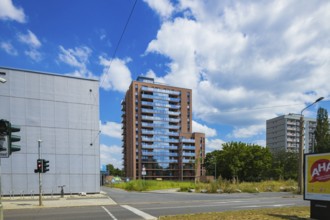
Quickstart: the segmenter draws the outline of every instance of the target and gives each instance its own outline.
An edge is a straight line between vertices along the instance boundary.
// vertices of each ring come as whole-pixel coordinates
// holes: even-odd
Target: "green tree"
[[[275,179],[282,179],[286,180],[291,179],[297,179],[298,172],[298,153],[296,152],[288,152],[283,149],[284,150],[277,151],[272,154],[272,167],[270,171],[269,177]]]
[[[123,171],[119,169],[114,167],[112,164],[108,164],[107,166],[106,164],[106,170],[108,171],[109,175],[114,176],[123,176]]]
[[[237,179],[243,181],[257,181],[267,179],[269,175],[272,164],[272,156],[268,148],[266,148],[256,145],[252,145],[240,142],[231,142],[223,144],[222,150],[218,151],[214,151],[206,155],[205,164],[207,171],[208,175],[214,175],[215,170],[214,165],[216,159],[217,176],[221,176],[225,179]]]
[[[315,144],[314,152],[319,153],[330,152],[330,142],[329,127],[329,123],[327,110],[323,108],[319,108],[317,114],[317,124],[315,132],[315,138],[316,146]]]

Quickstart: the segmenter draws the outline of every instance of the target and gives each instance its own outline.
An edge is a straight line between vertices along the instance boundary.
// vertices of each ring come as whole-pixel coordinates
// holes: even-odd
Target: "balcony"
[[[165,132],[157,131],[142,129],[142,134],[148,134],[159,135],[174,136],[179,136],[179,133],[177,132]]]
[[[177,122],[180,122],[180,119],[172,118],[162,117],[158,117],[150,116],[142,115],[142,117],[141,118],[145,120],[161,121],[175,122],[179,123]]]
[[[178,143],[180,141],[177,139],[171,138],[167,138],[163,137],[165,138],[160,137],[156,138],[156,137],[151,138],[146,136],[142,136],[142,141],[147,141],[151,142],[149,141],[153,142],[157,141],[164,142],[174,143]]]
[[[195,150],[195,146],[186,145],[182,145],[183,150]]]

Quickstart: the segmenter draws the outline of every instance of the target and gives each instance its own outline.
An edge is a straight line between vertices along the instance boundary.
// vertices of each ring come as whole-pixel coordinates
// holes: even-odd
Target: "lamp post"
[[[0,160],[0,220],[3,220],[3,210],[2,199],[1,184],[1,157]],[[0,82],[2,83],[6,83],[6,79],[0,77]]]
[[[324,99],[324,97],[320,97],[314,102],[303,109],[301,110],[300,119],[300,133],[299,152],[299,163],[298,170],[299,168],[298,175],[298,186],[299,194],[303,194],[303,166],[304,148],[304,120],[303,111],[310,107],[316,103]]]

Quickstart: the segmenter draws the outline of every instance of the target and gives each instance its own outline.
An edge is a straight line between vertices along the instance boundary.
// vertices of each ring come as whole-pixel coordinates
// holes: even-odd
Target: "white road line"
[[[109,215],[113,220],[117,220],[117,218],[108,210],[103,206],[101,206]]]
[[[120,206],[129,210],[137,215],[138,215],[145,219],[150,220],[156,220],[157,218],[146,213],[133,207],[126,205],[122,205]]]

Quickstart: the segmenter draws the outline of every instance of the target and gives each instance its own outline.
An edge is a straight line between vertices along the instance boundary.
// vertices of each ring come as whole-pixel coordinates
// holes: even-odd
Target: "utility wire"
[[[115,58],[116,54],[122,39],[124,35],[130,20],[134,11],[135,7],[137,3],[137,0],[135,0],[134,4],[133,5],[128,18],[125,25],[120,37],[118,41],[113,54],[110,61],[109,65],[108,70],[107,70],[105,75],[107,75],[109,73],[113,59]],[[104,81],[105,77],[104,77],[101,82],[100,84],[100,88],[101,87]]]

